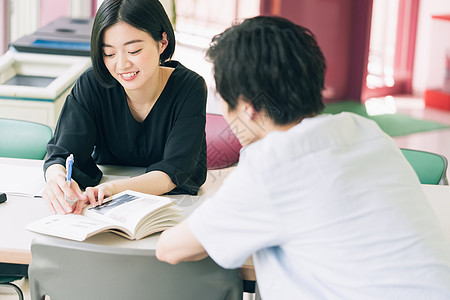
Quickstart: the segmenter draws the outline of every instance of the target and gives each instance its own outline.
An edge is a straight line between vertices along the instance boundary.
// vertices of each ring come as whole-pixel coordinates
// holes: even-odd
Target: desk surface
[[[5,203],[0,205],[0,263],[30,264],[31,258],[30,244],[33,238],[39,235],[25,229],[26,224],[52,214],[42,198],[35,198],[31,196],[40,192],[45,183],[42,169],[43,161],[35,160],[0,158],[0,173],[11,175],[0,177],[0,191],[13,192]],[[183,215],[187,216],[204,200],[214,194],[220,186],[224,178],[231,172],[233,168],[208,171],[207,180],[200,190],[198,196],[182,195],[172,195],[168,197],[177,199],[178,205],[184,209]],[[102,233],[88,239],[83,243],[89,243],[119,247],[139,249],[155,249],[159,233],[136,241],[131,241],[113,233]],[[124,177],[135,176],[143,173],[143,168],[134,168],[111,166],[101,166],[105,179],[114,179],[119,176]],[[244,279],[255,280],[252,262],[250,258],[241,269]],[[9,185],[8,182],[21,182],[25,187],[18,185]],[[23,176],[22,171],[28,171],[27,176]],[[15,168],[22,172],[14,172]],[[18,194],[23,192],[25,195]]]
[[[28,223],[52,214],[50,210],[43,199],[31,197],[32,190],[23,189],[27,195],[20,195],[21,190],[7,190],[15,193],[8,196],[8,200],[4,203],[0,205],[0,224],[1,228],[0,247],[0,262],[28,264],[31,259],[30,247],[31,241],[38,234],[26,230],[25,227]],[[183,215],[188,215],[205,199],[214,193],[220,185],[222,180],[232,169],[226,169],[222,170],[208,171],[207,181],[201,189],[198,196],[182,195],[171,195],[170,197],[178,200],[178,205],[184,209]],[[0,169],[2,173],[9,173],[8,170],[15,167],[20,168],[25,167],[32,171],[35,176],[34,181],[28,182],[16,174],[8,178],[8,181],[15,182],[22,182],[23,185],[35,185],[35,192],[39,192],[45,183],[43,178],[42,161],[36,160],[8,159],[0,158]],[[130,241],[112,233],[102,233],[87,240],[84,242],[91,243],[133,248],[146,249],[154,249],[156,244],[157,234],[137,241]],[[118,168],[107,166],[101,168],[107,177],[116,178],[118,172],[123,176],[133,176],[142,173],[139,168]],[[5,190],[5,181],[0,184],[0,190]]]
[[[26,196],[13,195],[8,197],[8,201],[0,205],[0,263],[30,264],[31,258],[30,246],[32,239],[38,235],[25,229],[26,224],[51,214],[43,199]],[[231,172],[232,168],[218,170],[210,170],[205,183],[202,187],[198,196],[181,195],[169,196],[178,200],[179,205],[184,209],[184,216],[189,215],[201,202],[215,193],[220,186],[224,178]],[[450,186],[423,185],[424,190],[431,205],[443,229],[446,236],[450,239]],[[36,160],[8,159],[0,158],[0,171],[8,173],[14,167],[20,168],[25,167],[30,168],[33,174],[38,174],[31,182],[26,182],[17,174],[8,178],[8,182],[21,182],[25,185],[35,186],[39,190],[44,183],[42,172],[42,161]],[[112,233],[102,233],[88,239],[83,243],[90,243],[120,247],[142,249],[155,249],[158,235],[153,235],[138,241],[131,241]],[[134,168],[107,167],[101,167],[105,175],[113,177],[119,175],[132,176],[140,174],[141,170]],[[243,278],[250,280],[255,280],[252,262],[248,260],[242,268]],[[5,182],[0,182],[0,189],[5,186]]]

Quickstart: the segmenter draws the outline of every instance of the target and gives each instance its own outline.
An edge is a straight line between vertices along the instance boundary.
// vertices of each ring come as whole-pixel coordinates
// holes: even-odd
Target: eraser
[[[1,193],[0,191],[0,203],[2,203],[6,201],[7,199],[6,193]]]

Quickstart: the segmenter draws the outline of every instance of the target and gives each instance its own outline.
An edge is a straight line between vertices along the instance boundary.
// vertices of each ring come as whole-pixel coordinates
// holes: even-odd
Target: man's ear
[[[163,32],[162,34],[162,38],[159,42],[159,54],[161,55],[167,47],[169,43],[166,32]]]
[[[247,102],[249,103],[245,103],[244,107],[244,111],[245,113],[249,118],[249,120],[255,121],[255,119],[259,116],[260,112],[257,111],[251,102]]]
[[[253,120],[257,112],[252,103],[244,100],[247,100],[241,94],[238,98],[237,108],[242,110],[243,111],[245,116],[248,116],[249,120]]]

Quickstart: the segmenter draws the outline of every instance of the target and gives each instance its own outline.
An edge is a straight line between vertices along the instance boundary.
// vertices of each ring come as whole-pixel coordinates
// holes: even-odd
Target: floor
[[[398,96],[396,97],[387,97],[368,100],[366,104],[369,113],[397,113],[406,114],[421,119],[431,120],[450,125],[450,111],[445,111],[433,108],[425,107],[423,100],[420,98],[408,96]],[[448,129],[419,133],[394,138],[400,147],[416,149],[440,153],[450,159],[450,128]],[[8,289],[0,287],[0,300],[12,300],[18,298]],[[23,290],[26,300],[30,299],[28,280],[21,280],[16,283]],[[252,295],[246,293],[243,300],[249,300],[253,299]],[[450,179],[450,170],[447,170],[447,175]]]
[[[427,107],[425,105],[423,99],[409,96],[398,96],[394,97],[386,97],[368,100],[366,103],[366,107],[368,107],[368,111],[370,114],[369,107],[372,105],[382,110],[384,109],[388,112],[392,112],[396,111],[397,113],[409,115],[416,118],[434,121],[450,125],[450,111],[443,110]],[[405,136],[395,137],[394,139],[400,147],[434,152],[444,155],[450,162],[450,128],[446,129],[417,133]],[[450,178],[450,169],[447,169],[447,177]]]

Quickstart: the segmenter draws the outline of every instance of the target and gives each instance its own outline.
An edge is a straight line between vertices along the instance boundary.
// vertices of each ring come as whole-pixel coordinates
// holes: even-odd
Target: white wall
[[[70,7],[69,11],[71,19],[72,18],[87,18],[91,17],[92,11],[92,1],[80,0],[71,0],[70,3]]]
[[[432,15],[446,15],[450,14],[450,0],[421,0],[419,8],[418,25],[416,43],[413,79],[413,93],[421,97],[426,88],[441,88],[444,77],[444,66],[445,62],[444,57],[445,48],[450,48],[450,21],[445,21],[432,19]]]
[[[6,52],[9,39],[9,2],[6,0],[0,0],[0,55],[1,55]]]
[[[172,21],[173,17],[173,13],[172,0],[160,0],[160,1],[164,8],[170,20]]]
[[[32,33],[39,28],[40,1],[19,0],[15,0],[10,2],[10,34],[9,38],[12,43],[21,37]]]

